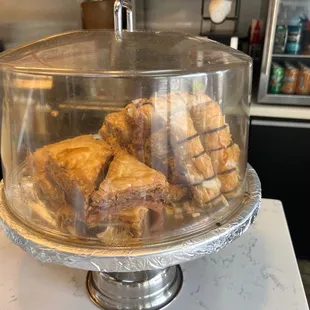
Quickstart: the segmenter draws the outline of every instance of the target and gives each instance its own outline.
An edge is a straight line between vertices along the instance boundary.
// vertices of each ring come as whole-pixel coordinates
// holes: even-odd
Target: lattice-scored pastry
[[[218,179],[220,180],[222,187],[221,185],[221,190],[224,195],[227,196],[234,196],[233,193],[234,192],[238,189],[239,179],[239,172],[238,168],[233,168],[235,169],[229,170],[221,174],[218,174]],[[237,183],[237,187],[236,185]]]
[[[187,103],[182,96],[181,97],[179,93],[173,93],[166,95],[161,95],[156,93],[149,99],[152,104],[156,112],[156,114],[161,121],[163,126],[167,125],[169,119],[174,115],[181,112],[187,113],[188,109]]]
[[[216,174],[220,175],[219,179],[221,183],[221,190],[223,194],[231,193],[231,191],[236,190],[239,184],[239,173],[238,166],[240,155],[240,150],[238,145],[233,143],[228,124],[226,124],[225,119],[222,113],[219,105],[208,97],[200,96],[198,98],[198,102],[191,104],[191,115],[195,127],[200,134],[200,138],[204,147],[208,152],[212,160],[213,166]]]
[[[191,117],[195,125],[195,127],[200,134],[206,133],[212,130],[221,128],[226,125],[225,118],[222,113],[220,105],[213,101],[207,101],[209,102],[201,103],[196,105],[191,108]]]
[[[192,162],[205,179],[210,178],[214,176],[214,172],[211,160],[201,143],[198,132],[196,130],[191,119],[186,113],[180,113],[171,118],[170,127],[171,141],[179,159],[183,164],[183,165],[187,162],[185,170],[188,170],[188,166],[191,166]]]
[[[180,164],[184,170],[188,182],[191,186],[191,190],[194,197],[201,205],[209,205],[217,202],[215,199],[218,195],[220,200],[220,185],[215,175],[211,159],[205,151],[202,145],[198,134],[193,125],[191,118],[186,113],[178,113],[171,118],[170,125],[171,142],[174,149],[175,154],[178,158]]]
[[[208,150],[219,150],[217,149],[228,147],[232,142],[232,140],[229,127],[230,126],[226,125],[225,128],[221,128],[212,130],[207,133],[203,134],[202,138],[204,142],[205,145],[208,146]]]
[[[181,96],[182,96],[183,100],[186,102],[188,110],[190,111],[192,108],[202,104],[208,103],[212,101],[212,99],[207,95],[203,93],[196,93],[182,92],[177,93]]]
[[[220,182],[219,184],[217,177],[212,180],[206,181],[198,185],[191,187],[191,189],[193,196],[197,202],[201,205],[206,206],[210,206],[215,205],[219,203],[224,203],[226,202],[221,193],[220,188]]]
[[[150,100],[157,116],[160,118],[165,127],[158,132],[152,133],[151,140],[151,144],[155,154],[164,161],[170,152],[170,143],[172,146],[173,153],[185,174],[187,181],[191,186],[194,197],[199,195],[199,204],[209,203],[215,196],[220,194],[219,186],[216,190],[211,189],[205,190],[196,190],[195,187],[198,186],[199,188],[204,186],[203,182],[215,178],[213,167],[210,158],[205,151],[202,145],[197,132],[189,115],[187,103],[181,94],[171,94],[167,96],[162,96],[155,94]],[[220,183],[217,180],[216,184]],[[202,195],[205,195],[204,200]]]
[[[210,156],[212,160],[214,169],[216,173],[217,174],[228,173],[229,171],[237,168],[240,157],[240,149],[238,145],[236,144],[231,144],[229,147],[214,151],[210,151]]]

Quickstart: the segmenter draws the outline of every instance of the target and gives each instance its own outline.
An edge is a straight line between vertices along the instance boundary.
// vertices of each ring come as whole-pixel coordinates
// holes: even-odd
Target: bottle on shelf
[[[289,22],[288,29],[288,34],[286,48],[286,53],[289,54],[299,54],[299,53],[301,49],[301,40],[303,28],[303,23],[300,12],[297,11],[299,10],[295,10],[292,15],[292,17]]]
[[[249,56],[250,55],[253,59],[253,61],[259,61],[261,57],[261,41],[262,37],[261,30],[261,21],[259,20],[253,20],[252,23],[250,33]]]
[[[306,23],[303,33],[301,45],[301,53],[305,55],[310,55],[310,23],[309,19]]]
[[[252,20],[251,26],[249,30],[249,55],[252,57],[253,61],[253,79],[254,83],[258,83],[258,79],[259,77],[261,64],[262,48],[262,28],[263,30],[262,24],[262,20]]]
[[[286,24],[287,16],[287,12],[286,8],[282,6],[280,12],[277,27],[276,25],[276,30],[274,44],[274,50],[273,52],[277,54],[282,54],[285,52],[288,34],[288,28]]]

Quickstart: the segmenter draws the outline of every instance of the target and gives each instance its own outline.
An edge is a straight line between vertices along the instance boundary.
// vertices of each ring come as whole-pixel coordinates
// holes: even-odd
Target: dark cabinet
[[[301,122],[285,119],[252,118],[251,122],[249,148],[249,162],[256,170],[262,182],[263,198],[270,198],[282,200],[284,207],[286,216],[295,250],[297,256],[310,259],[310,243],[308,238],[310,234],[309,216],[310,202],[310,123],[305,121]],[[275,225],[274,230],[278,229]]]

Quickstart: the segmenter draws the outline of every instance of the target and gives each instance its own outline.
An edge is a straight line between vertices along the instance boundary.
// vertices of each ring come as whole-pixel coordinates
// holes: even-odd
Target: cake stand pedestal
[[[42,262],[57,263],[73,268],[89,270],[86,282],[89,295],[92,301],[104,309],[109,310],[120,309],[124,310],[145,309],[155,310],[160,309],[170,303],[177,295],[181,288],[183,280],[181,269],[178,265],[218,251],[240,236],[250,227],[257,215],[261,204],[261,186],[256,172],[249,165],[246,177],[246,192],[240,204],[236,207],[228,210],[212,227],[208,226],[205,230],[196,232],[189,229],[188,233],[180,237],[136,247],[114,247],[108,246],[95,248],[85,244],[71,243],[58,239],[54,239],[40,232],[34,230],[25,224],[10,211],[4,194],[3,181],[0,185],[1,196],[0,203],[0,223],[8,237],[16,244]]]
[[[131,272],[111,273],[97,272],[89,272],[87,278],[87,285],[88,293],[92,301],[104,309],[122,309],[126,310],[137,309],[159,309],[168,304],[176,297],[182,286],[183,278],[180,266],[172,266],[162,270]]]

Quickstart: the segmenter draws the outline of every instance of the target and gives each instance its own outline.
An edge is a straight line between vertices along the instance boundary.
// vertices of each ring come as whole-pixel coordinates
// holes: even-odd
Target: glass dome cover
[[[234,66],[248,65],[251,61],[247,55],[211,40],[201,37],[193,37],[173,32],[153,32],[145,31],[123,32],[122,40],[118,39],[113,31],[76,31],[53,36],[21,47],[15,50],[5,53],[1,58],[1,63],[10,66],[16,70],[39,73],[43,72],[57,74],[96,74],[110,76],[128,76],[128,77],[145,75],[155,76],[186,74],[190,74],[220,70],[226,70]]]
[[[30,227],[45,234],[71,242],[80,242],[102,246],[122,246],[160,243],[211,229],[239,208],[246,190],[247,147],[251,76],[251,61],[248,56],[210,40],[176,33],[146,32],[124,32],[121,40],[111,31],[77,31],[48,38],[5,53],[0,59],[3,87],[2,155],[6,198],[12,212]]]

